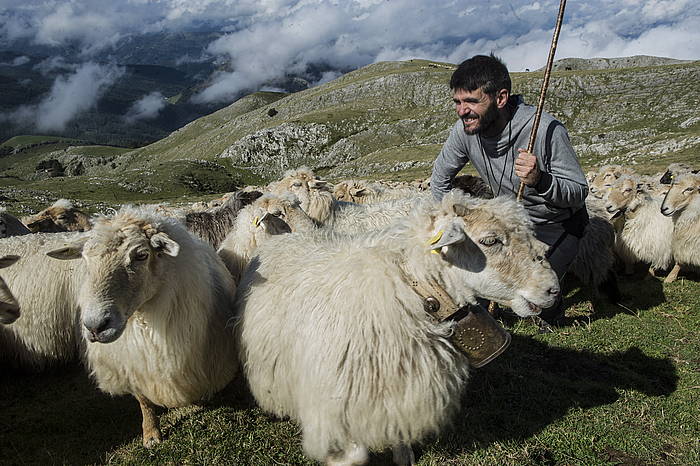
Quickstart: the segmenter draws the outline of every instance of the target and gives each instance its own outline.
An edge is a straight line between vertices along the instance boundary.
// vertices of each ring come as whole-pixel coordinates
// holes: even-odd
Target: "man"
[[[495,196],[502,195],[516,197],[521,182],[525,184],[522,203],[534,225],[535,236],[550,246],[547,256],[560,281],[577,253],[579,240],[588,221],[585,202],[588,191],[587,183],[563,125],[543,111],[532,154],[526,151],[535,117],[536,108],[525,104],[520,95],[511,95],[511,80],[506,66],[492,54],[475,56],[460,64],[450,80],[456,110],[459,117],[434,164],[431,180],[431,187],[434,197],[440,199],[452,189],[452,180],[467,162],[471,162],[481,177],[491,188]],[[564,316],[561,295],[557,304],[539,315],[550,324],[559,323]]]

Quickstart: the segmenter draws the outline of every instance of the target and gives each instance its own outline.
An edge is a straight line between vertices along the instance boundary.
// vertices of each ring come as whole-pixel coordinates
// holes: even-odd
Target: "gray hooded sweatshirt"
[[[514,115],[499,136],[486,138],[478,134],[472,135],[465,133],[462,121],[458,119],[434,164],[431,179],[431,189],[435,198],[439,200],[452,189],[452,180],[467,162],[471,162],[483,180],[488,183],[495,196],[502,195],[516,197],[521,180],[514,172],[514,162],[518,155],[518,148],[527,148],[536,110],[533,106],[525,104],[520,95],[513,95],[510,100],[515,106]],[[587,183],[564,126],[552,116],[543,111],[533,152],[536,156],[541,175],[536,187],[525,186],[522,201],[534,225],[559,224],[566,220],[583,207],[588,191]]]

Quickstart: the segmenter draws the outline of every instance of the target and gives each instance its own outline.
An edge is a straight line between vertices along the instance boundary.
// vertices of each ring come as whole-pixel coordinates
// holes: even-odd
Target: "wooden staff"
[[[561,0],[559,11],[551,44],[547,63],[545,67],[545,71],[539,99],[534,121],[527,149],[527,152],[532,153],[534,146],[544,104],[546,93],[548,86],[558,39],[565,10],[566,0]],[[522,199],[525,184],[521,182],[517,194],[517,200],[519,203]],[[491,315],[495,315],[495,302],[490,301],[488,310]]]
[[[548,86],[558,39],[565,10],[566,0],[561,0],[559,11],[551,44],[543,81],[534,121],[527,149],[527,152],[533,153],[537,133],[543,109],[546,93]],[[517,198],[519,202],[522,198],[525,184],[521,182],[518,189]]]

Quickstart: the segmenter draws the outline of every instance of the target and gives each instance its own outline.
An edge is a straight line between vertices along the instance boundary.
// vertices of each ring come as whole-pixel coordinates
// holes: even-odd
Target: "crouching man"
[[[537,108],[525,103],[520,95],[511,95],[511,80],[506,66],[495,56],[477,55],[461,63],[449,81],[458,118],[434,163],[431,179],[432,194],[439,200],[452,189],[452,181],[467,162],[471,162],[483,180],[489,185],[495,196],[516,196],[521,182],[525,184],[522,203],[534,225],[535,236],[549,246],[547,258],[561,281],[578,250],[579,241],[588,222],[588,215],[584,204],[588,191],[587,182],[563,125],[548,113],[542,113],[533,152],[526,152]],[[543,310],[540,316],[549,324],[559,324],[564,315],[561,295],[557,304],[551,308]]]

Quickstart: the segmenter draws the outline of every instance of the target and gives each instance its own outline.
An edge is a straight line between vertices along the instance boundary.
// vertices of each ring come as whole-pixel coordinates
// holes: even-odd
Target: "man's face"
[[[461,89],[455,89],[453,95],[453,100],[455,104],[455,108],[459,116],[463,123],[465,132],[470,135],[482,133],[487,130],[492,126],[499,116],[498,109],[495,98],[485,93],[480,88],[473,91],[468,91]]]

